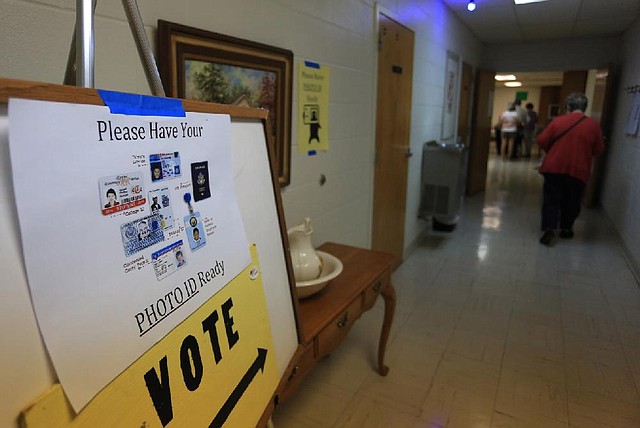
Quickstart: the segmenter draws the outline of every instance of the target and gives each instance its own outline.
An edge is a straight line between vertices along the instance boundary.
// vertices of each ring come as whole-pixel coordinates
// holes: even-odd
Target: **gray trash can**
[[[434,230],[447,231],[453,231],[459,219],[466,182],[467,156],[468,151],[464,144],[447,144],[434,141],[430,141],[423,144],[421,179],[421,193],[418,217],[426,220],[431,218]]]

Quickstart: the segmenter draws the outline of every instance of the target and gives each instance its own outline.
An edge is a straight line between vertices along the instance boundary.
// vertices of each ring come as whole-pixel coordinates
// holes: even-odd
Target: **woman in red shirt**
[[[584,115],[588,102],[584,94],[575,92],[570,94],[566,100],[567,114],[554,119],[536,139],[537,144],[546,154],[539,171],[544,177],[541,227],[544,233],[540,239],[541,244],[550,246],[555,236],[555,231],[559,225],[561,238],[573,238],[573,225],[580,212],[582,195],[587,181],[591,173],[592,157],[603,153],[604,147],[600,126],[595,120]]]

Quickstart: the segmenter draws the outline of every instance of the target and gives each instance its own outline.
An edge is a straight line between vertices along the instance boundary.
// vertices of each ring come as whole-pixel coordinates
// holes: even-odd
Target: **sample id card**
[[[161,224],[161,218],[159,214],[152,214],[152,215],[125,223],[120,226],[125,255],[129,256],[141,250],[164,240],[164,236]]]
[[[143,174],[138,172],[116,175],[99,178],[100,199],[102,215],[107,215],[139,206],[146,203],[143,181]]]
[[[151,257],[156,277],[158,281],[175,272],[187,263],[183,248],[183,241],[180,240],[172,244],[157,251],[152,253]]]
[[[189,244],[192,251],[195,251],[202,247],[206,244],[206,239],[204,225],[200,217],[200,213],[196,212],[185,216],[184,219],[185,225],[185,229]]]
[[[168,188],[163,188],[149,191],[149,201],[151,214],[159,214],[161,217],[161,227],[165,230],[172,228],[174,224],[173,212],[171,204],[171,196]]]
[[[151,154],[149,157],[149,161],[151,172],[151,176],[152,182],[155,182],[172,179],[181,176],[180,159],[179,152],[174,152],[172,153],[167,153]]]

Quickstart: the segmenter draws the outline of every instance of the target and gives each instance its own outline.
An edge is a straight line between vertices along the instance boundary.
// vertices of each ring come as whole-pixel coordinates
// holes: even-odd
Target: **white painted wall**
[[[614,227],[618,232],[625,245],[629,259],[634,266],[636,273],[640,275],[640,223],[637,218],[640,211],[640,137],[630,137],[625,134],[626,120],[631,104],[631,96],[625,91],[626,87],[640,84],[640,52],[637,48],[640,43],[640,21],[638,19],[624,35],[622,47],[623,61],[617,87],[613,132],[609,143],[606,163],[607,169],[602,195],[603,206],[612,221]]]
[[[139,0],[140,11],[150,39],[154,45],[157,18],[290,49],[294,52],[296,61],[311,60],[331,67],[329,123],[330,151],[311,157],[297,152],[295,110],[296,80],[294,80],[294,109],[291,184],[282,191],[288,227],[300,223],[306,215],[313,219],[315,244],[332,241],[367,247],[370,243],[373,174],[376,66],[374,0],[307,0],[217,1],[191,0],[176,2],[169,0]],[[409,247],[425,226],[417,220],[421,144],[440,137],[444,88],[444,66],[447,49],[460,55],[461,59],[475,66],[479,63],[482,46],[440,1],[384,0],[378,4],[416,32],[411,147],[415,155],[410,163],[405,243]],[[75,15],[75,0],[0,0],[0,13],[3,17],[0,76],[57,83],[63,79]],[[98,2],[96,14],[96,87],[122,91],[150,93],[120,2]],[[327,183],[322,187],[318,181],[323,173]]]
[[[314,244],[331,241],[366,247],[370,244],[374,152],[376,57],[375,0],[138,0],[139,7],[149,38],[155,47],[156,20],[161,19],[293,50],[296,61],[310,60],[331,67],[329,122],[330,151],[313,157],[298,154],[296,138],[297,122],[293,120],[292,182],[282,193],[288,226],[294,226],[307,216],[314,220]],[[416,156],[410,159],[405,242],[408,251],[426,226],[416,218],[419,199],[420,155],[423,142],[440,138],[444,92],[444,67],[448,49],[475,67],[479,62],[482,46],[439,0],[382,0],[379,5],[416,33],[411,140],[411,147]],[[62,83],[75,19],[75,0],[0,0],[0,76],[53,83]],[[149,94],[146,81],[120,1],[98,2],[96,13],[95,87],[120,91]],[[45,353],[30,356],[36,363],[28,381],[20,374],[2,369],[3,398],[0,402],[0,427],[14,426],[18,409],[36,394],[43,391],[51,380]],[[1,342],[6,344],[5,338],[12,338],[12,347],[3,346],[0,363],[5,362],[9,351],[17,355],[39,346],[34,324],[29,326],[29,338],[37,343],[13,345],[22,335],[16,333],[16,324],[2,322]],[[21,306],[13,311],[28,311],[28,295],[20,295]],[[21,380],[34,389],[12,387]],[[4,315],[7,320],[20,319],[17,312]],[[294,82],[294,117],[296,109],[297,78]],[[322,173],[328,178],[324,187],[318,183]],[[11,310],[11,299],[2,307]],[[7,400],[8,391],[11,387],[11,400]],[[11,211],[11,206],[5,204],[3,209]]]
[[[260,0],[242,1],[220,0],[188,0],[181,2],[166,0],[139,0],[139,7],[150,39],[154,45],[157,18],[293,50],[296,63],[307,59],[331,67],[329,130],[331,151],[313,157],[297,154],[296,124],[293,120],[292,183],[282,193],[289,226],[299,223],[307,215],[314,220],[316,245],[329,240],[363,246],[369,245],[373,154],[374,44],[374,1],[348,0]],[[56,83],[62,83],[75,17],[75,0],[0,0],[0,7],[2,43],[0,47],[0,76]],[[96,87],[129,92],[150,93],[120,2],[98,2],[96,13]],[[294,118],[297,107],[295,100],[297,79],[294,79]],[[318,180],[323,173],[328,181],[321,187]],[[391,2],[390,7],[398,9],[396,2]]]
[[[444,100],[445,68],[448,50],[459,56],[461,61],[471,64],[475,69],[479,63],[482,50],[482,45],[462,23],[438,0],[415,1],[407,0],[399,0],[397,8],[393,10],[397,19],[415,31],[414,74],[413,83],[410,147],[414,155],[409,160],[405,230],[405,255],[411,252],[420,236],[429,225],[417,218],[420,199],[421,161],[423,143],[428,141],[441,139]]]

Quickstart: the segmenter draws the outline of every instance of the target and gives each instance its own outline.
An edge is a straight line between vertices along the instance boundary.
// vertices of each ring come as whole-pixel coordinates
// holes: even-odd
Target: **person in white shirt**
[[[502,159],[506,160],[514,155],[514,144],[518,129],[518,114],[513,103],[508,103],[507,110],[500,115],[500,121],[502,144]]]

